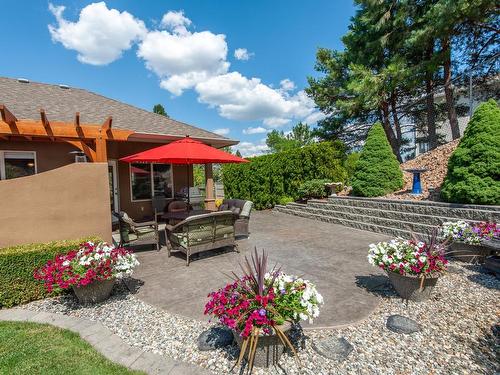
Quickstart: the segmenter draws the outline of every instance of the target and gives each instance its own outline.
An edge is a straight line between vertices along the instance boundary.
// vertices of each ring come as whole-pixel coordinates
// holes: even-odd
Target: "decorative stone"
[[[420,325],[415,321],[409,318],[399,315],[391,315],[387,320],[386,326],[390,330],[397,333],[402,333],[409,334],[421,331]]]
[[[345,360],[354,349],[352,345],[343,337],[331,337],[323,339],[317,341],[312,344],[313,349],[321,355],[329,359],[341,362]]]
[[[208,351],[213,350],[227,346],[231,345],[233,341],[233,335],[231,330],[227,328],[223,327],[213,327],[203,332],[202,332],[198,338],[198,349],[202,351]]]

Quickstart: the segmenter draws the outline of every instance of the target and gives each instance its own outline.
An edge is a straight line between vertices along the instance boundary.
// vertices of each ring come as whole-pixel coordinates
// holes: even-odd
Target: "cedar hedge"
[[[300,197],[299,188],[303,182],[315,179],[326,179],[333,182],[346,182],[347,174],[343,165],[345,157],[345,147],[340,141],[318,143],[287,151],[251,158],[249,163],[237,164],[227,164],[222,167],[222,174],[226,197],[243,199],[253,201],[256,209],[272,208],[275,204],[291,199],[295,200]]]
[[[477,107],[470,121],[458,146],[449,159],[447,175],[441,189],[441,196],[447,202],[495,205],[500,204],[500,109],[495,100],[491,99]]]
[[[56,255],[68,252],[76,248],[83,242],[91,240],[94,241],[100,241],[95,237],[76,240],[68,240],[39,244],[31,244],[19,245],[0,249],[0,308],[7,308],[20,304],[47,297],[56,295],[57,293],[47,293],[42,283],[34,279],[33,274],[34,269],[41,267],[49,260],[53,259]]]
[[[383,196],[403,187],[403,175],[398,162],[387,139],[385,132],[381,124],[376,123],[370,130],[358,160],[355,164],[354,172],[351,183],[352,187],[352,194],[356,196],[371,197]]]

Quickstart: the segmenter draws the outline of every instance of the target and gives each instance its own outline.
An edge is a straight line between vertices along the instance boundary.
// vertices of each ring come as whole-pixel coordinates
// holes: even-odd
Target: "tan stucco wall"
[[[129,164],[118,161],[121,158],[139,152],[159,146],[159,143],[136,142],[115,142],[111,141],[107,143],[107,152],[109,160],[117,160],[118,170],[118,182],[120,197],[120,209],[127,212],[132,218],[139,219],[153,214],[152,205],[150,200],[133,202],[131,198]],[[39,140],[27,141],[17,141],[0,141],[0,150],[36,151],[36,156],[37,172],[40,173],[74,163],[74,156],[68,153],[77,150],[74,146],[64,142],[38,141]],[[173,182],[175,191],[179,191],[182,187],[187,186],[187,175],[186,166],[179,165],[173,167]],[[191,175],[190,180],[190,185],[193,186],[192,167],[189,167]]]
[[[111,221],[107,167],[106,163],[81,163],[68,165],[32,176],[0,181],[0,248],[16,244],[45,242],[63,239],[75,239],[91,235],[97,235],[107,241],[111,241]]]

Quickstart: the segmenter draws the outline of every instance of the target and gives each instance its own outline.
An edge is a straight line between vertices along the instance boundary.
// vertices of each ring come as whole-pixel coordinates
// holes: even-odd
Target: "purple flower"
[[[286,294],[286,289],[281,289],[280,292],[282,295]]]
[[[265,309],[263,308],[261,308],[258,312],[260,316],[264,317],[265,315],[266,317],[266,313],[267,313]]]

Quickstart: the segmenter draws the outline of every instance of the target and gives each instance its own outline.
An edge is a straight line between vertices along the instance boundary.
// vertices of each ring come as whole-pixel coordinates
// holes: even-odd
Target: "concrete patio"
[[[240,253],[234,252],[229,249],[202,254],[200,258],[195,255],[189,267],[185,266],[184,254],[174,254],[169,258],[164,246],[160,252],[149,250],[136,252],[141,263],[128,286],[135,291],[138,298],[150,304],[183,316],[201,320],[209,320],[203,313],[204,306],[208,292],[224,286],[229,279],[228,275],[232,271],[239,273],[239,262],[243,260],[245,255],[249,257],[255,246],[259,250],[264,249],[269,253],[270,265],[278,263],[285,272],[301,276],[314,282],[325,301],[320,317],[313,323],[312,328],[344,326],[365,319],[378,305],[378,297],[367,291],[366,287],[380,282],[380,277],[371,277],[382,273],[369,265],[366,259],[367,249],[370,243],[389,238],[383,235],[288,215],[271,211],[252,212],[249,238],[238,240]]]

